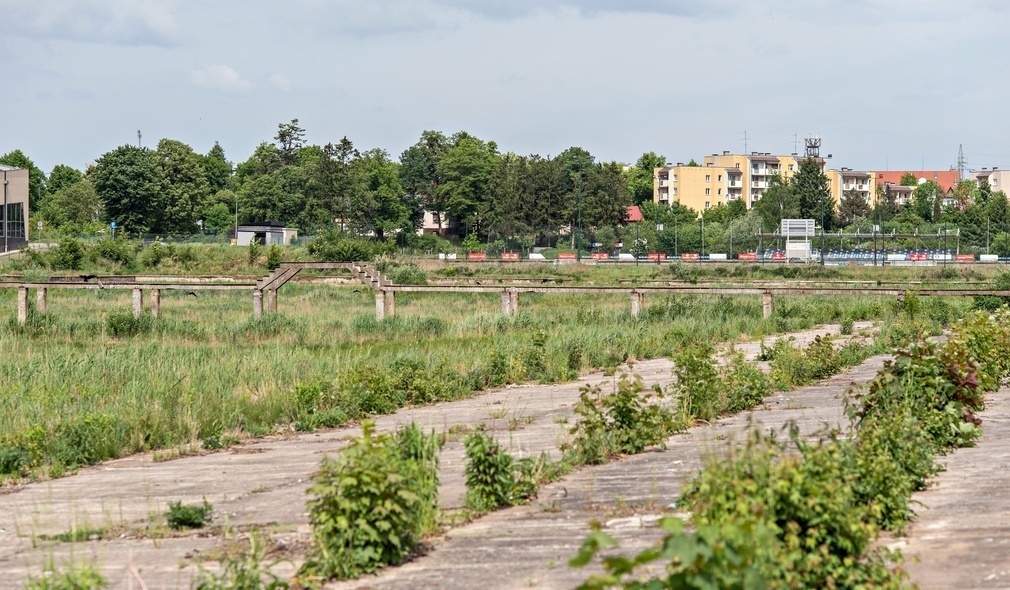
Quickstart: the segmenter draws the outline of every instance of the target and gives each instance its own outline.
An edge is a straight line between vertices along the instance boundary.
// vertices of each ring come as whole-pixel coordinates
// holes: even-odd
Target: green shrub
[[[169,502],[169,508],[165,515],[167,524],[171,528],[175,530],[202,528],[211,522],[213,509],[211,505],[205,500],[200,504],[184,504],[180,501]]]
[[[649,547],[633,557],[614,556],[603,559],[604,573],[594,575],[578,587],[578,590],[603,590],[620,587],[627,590],[666,589],[699,589],[741,590],[766,588],[765,578],[759,567],[762,552],[775,542],[773,535],[766,528],[757,528],[752,524],[723,523],[717,526],[700,526],[692,533],[686,532],[684,522],[677,517],[663,517],[658,524],[665,534],[658,547]],[[573,567],[584,567],[603,549],[617,547],[618,543],[596,526],[569,563]],[[667,562],[664,575],[645,580],[640,570],[647,567],[659,560]]]
[[[373,422],[366,420],[362,426],[362,436],[349,444],[336,459],[325,458],[309,489],[312,498],[308,504],[309,518],[312,528],[312,541],[298,579],[303,585],[316,586],[329,579],[347,579],[373,572],[386,565],[401,563],[415,548],[422,534],[433,527],[433,515],[437,509],[437,437],[420,435],[418,431],[395,436],[389,434],[375,435]]]
[[[688,420],[695,418],[705,421],[711,421],[719,415],[723,408],[721,385],[713,356],[714,351],[709,344],[691,344],[681,349],[673,358],[676,381],[673,387],[676,391],[683,415]]]
[[[757,367],[747,362],[742,353],[736,353],[731,356],[727,365],[721,375],[721,383],[720,387],[724,400],[721,404],[720,414],[732,414],[752,409],[762,402],[772,391],[771,383],[767,375]]]
[[[495,510],[512,502],[515,485],[513,459],[490,435],[477,431],[468,435],[464,440],[467,462],[465,469],[466,485],[466,506],[472,510],[481,513]]]
[[[804,353],[804,359],[806,366],[805,373],[808,379],[817,380],[836,374],[842,367],[841,361],[830,337],[817,336],[808,346]]]
[[[251,267],[256,265],[262,250],[262,245],[258,239],[252,238],[249,242],[247,249],[247,264]]]
[[[786,444],[753,430],[741,447],[729,451],[728,456],[711,456],[706,459],[701,474],[686,485],[682,500],[692,507],[694,521],[699,527],[731,525],[768,529],[778,541],[764,549],[758,564],[763,577],[774,587],[902,587],[903,573],[889,570],[890,553],[872,546],[876,531],[870,507],[860,502],[855,474],[849,467],[852,455],[849,443],[830,431],[814,442],[803,441],[794,429],[791,442],[799,452],[788,452]]]
[[[407,264],[399,264],[383,270],[394,284],[409,285],[423,285],[427,284],[427,273],[415,264],[409,263]]]
[[[636,376],[632,381],[623,375],[616,385],[615,391],[608,395],[602,395],[599,386],[581,388],[580,399],[574,410],[579,419],[569,433],[574,435],[573,442],[564,446],[566,460],[573,465],[600,464],[619,454],[637,454],[649,446],[665,446],[665,439],[680,428],[669,409],[658,403],[650,403],[651,399],[661,395],[657,388],[647,393],[641,378]]]
[[[80,241],[72,238],[63,241],[54,249],[48,253],[47,259],[52,268],[59,270],[79,270],[82,268],[86,253],[84,247]]]
[[[92,248],[92,252],[95,257],[99,257],[114,263],[118,263],[127,266],[131,265],[136,259],[135,252],[135,247],[124,239],[118,238],[116,239],[103,239],[96,243]]]
[[[266,262],[266,266],[267,270],[271,271],[277,268],[282,263],[282,251],[279,245],[275,244],[271,244],[267,249]]]
[[[308,245],[308,251],[316,260],[338,262],[355,262],[368,261],[379,255],[393,253],[395,249],[395,242],[386,243],[374,242],[350,236],[335,229],[322,232]]]
[[[121,337],[134,336],[149,333],[153,326],[154,322],[152,317],[148,315],[134,316],[131,308],[112,310],[106,317],[106,330],[108,334],[114,337]]]
[[[781,390],[788,390],[794,387],[804,385],[810,382],[806,360],[802,351],[792,344],[791,339],[779,337],[769,351],[771,371],[771,378],[775,388]]]

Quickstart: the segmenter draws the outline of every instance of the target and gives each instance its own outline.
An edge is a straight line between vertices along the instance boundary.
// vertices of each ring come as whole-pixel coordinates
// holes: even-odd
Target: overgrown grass
[[[48,313],[30,312],[26,327],[9,319],[0,334],[6,362],[0,365],[0,478],[54,475],[112,457],[209,440],[211,444],[293,428],[304,430],[337,426],[404,406],[459,399],[476,390],[517,382],[570,380],[589,368],[613,367],[627,360],[674,355],[685,343],[726,341],[809,327],[822,322],[891,318],[902,312],[886,300],[865,297],[819,298],[777,297],[774,317],[763,320],[758,297],[650,296],[638,322],[629,314],[626,296],[522,294],[520,314],[503,318],[498,295],[400,293],[395,318],[376,323],[372,293],[352,286],[290,284],[280,292],[280,314],[251,319],[251,299],[246,293],[204,292],[197,298],[164,291],[160,318],[131,318],[128,291],[50,291]],[[0,290],[0,310],[15,308],[14,290]],[[969,302],[946,304],[945,314],[955,318]],[[927,316],[931,300],[923,299]]]

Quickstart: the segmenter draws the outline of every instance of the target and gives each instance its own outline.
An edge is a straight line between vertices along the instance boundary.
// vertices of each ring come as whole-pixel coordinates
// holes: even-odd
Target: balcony
[[[659,186],[662,187],[668,187],[669,185],[669,180],[667,179],[661,179],[659,182]]]

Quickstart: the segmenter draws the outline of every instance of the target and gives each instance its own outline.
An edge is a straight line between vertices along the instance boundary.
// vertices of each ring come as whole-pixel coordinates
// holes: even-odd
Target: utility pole
[[[578,207],[577,229],[576,240],[576,256],[578,261],[581,262],[581,189],[580,185],[581,175],[581,171],[580,169],[576,182],[576,187]]]
[[[142,135],[140,130],[137,130],[138,144],[138,148],[141,148],[142,146],[141,142],[142,138]]]

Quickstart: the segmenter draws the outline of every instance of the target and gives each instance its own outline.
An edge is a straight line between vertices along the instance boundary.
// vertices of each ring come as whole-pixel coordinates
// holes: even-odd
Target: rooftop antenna
[[[141,141],[142,137],[141,130],[137,130],[138,144],[138,148],[142,147],[141,146]]]
[[[965,169],[966,163],[964,154],[963,149],[963,145],[959,145],[959,153],[957,163],[957,167],[959,175],[959,180],[963,180],[966,178],[965,173]]]
[[[798,136],[795,132],[794,135],[794,148],[793,153],[796,154],[798,153]]]
[[[812,158],[816,159],[820,158],[821,136],[808,136],[805,140],[805,154],[807,158]]]
[[[743,133],[744,151],[744,155],[748,155],[748,135],[746,129]]]

